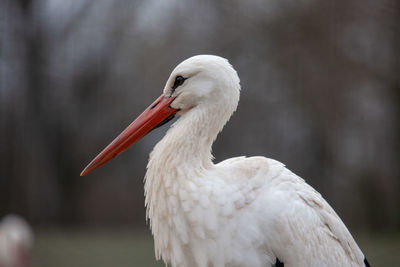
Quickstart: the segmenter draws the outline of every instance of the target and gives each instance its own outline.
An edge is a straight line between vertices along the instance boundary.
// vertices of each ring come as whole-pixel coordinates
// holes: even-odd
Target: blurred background
[[[10,213],[22,215],[32,225],[35,237],[32,259],[32,266],[163,266],[154,260],[152,238],[145,220],[143,181],[148,155],[154,145],[161,139],[168,127],[159,128],[116,159],[86,177],[80,177],[79,173],[105,146],[160,94],[172,69],[183,60],[196,54],[215,54],[228,58],[241,77],[242,92],[238,109],[213,146],[216,162],[238,155],[261,155],[280,160],[320,192],[340,215],[366,254],[372,266],[400,266],[400,176],[400,2],[395,0],[346,0],[328,1],[316,0],[188,1],[166,0],[81,0],[73,1],[51,0],[1,0],[0,8],[0,217]]]

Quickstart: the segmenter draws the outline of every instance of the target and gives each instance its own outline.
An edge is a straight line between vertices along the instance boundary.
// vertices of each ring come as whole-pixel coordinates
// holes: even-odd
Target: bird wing
[[[310,186],[301,178],[290,171],[280,162],[262,157],[237,157],[219,163],[219,167],[230,168],[232,174],[230,179],[236,179],[235,183],[241,183],[242,193],[246,198],[235,208],[254,210],[257,214],[257,218],[262,218],[263,226],[262,231],[265,236],[265,251],[270,257],[275,255],[276,261],[286,266],[364,266],[364,256],[346,227],[337,214],[318,192]]]
[[[269,232],[267,238],[272,250],[280,261],[287,266],[364,266],[364,256],[346,227],[334,210],[314,188],[307,184],[304,180],[285,168],[282,172],[276,177],[265,184],[265,198],[262,198],[265,203],[265,214]],[[273,160],[272,165],[277,166]]]

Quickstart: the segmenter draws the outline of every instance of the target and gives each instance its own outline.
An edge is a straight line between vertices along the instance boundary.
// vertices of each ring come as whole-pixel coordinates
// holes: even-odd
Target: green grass
[[[157,266],[164,266],[162,262],[155,262],[153,243],[151,235],[148,230],[125,230],[121,229],[112,231],[108,230],[81,230],[40,230],[36,231],[36,236],[35,245],[33,253],[33,267],[88,267],[92,266],[101,267],[106,267],[114,266],[118,267],[133,266],[144,266],[148,267]],[[387,266],[400,266],[400,233],[390,233],[356,234],[354,236],[367,257],[372,267]]]
[[[354,236],[360,247],[366,256],[371,266],[372,267],[388,266],[395,267],[400,267],[400,232],[394,232],[392,233],[388,232],[386,233],[372,233],[356,235]]]
[[[108,231],[91,230],[65,231],[57,230],[45,231],[41,230],[36,233],[36,238],[32,258],[33,267],[88,267],[93,266],[100,267],[105,266],[109,267],[114,266],[120,267],[129,266],[164,266],[160,261],[156,262],[154,254],[153,241],[151,235],[148,231],[130,231],[126,230]]]

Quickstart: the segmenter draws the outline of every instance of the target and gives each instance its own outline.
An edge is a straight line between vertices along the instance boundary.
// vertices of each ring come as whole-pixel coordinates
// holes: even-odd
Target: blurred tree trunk
[[[62,121],[63,114],[55,114],[52,108],[57,103],[51,103],[51,91],[55,88],[48,88],[46,72],[48,57],[45,33],[40,16],[40,8],[44,1],[18,0],[10,8],[15,14],[9,21],[20,34],[18,40],[20,49],[18,53],[22,55],[18,63],[20,67],[20,79],[25,79],[24,87],[17,89],[22,91],[21,97],[15,100],[13,114],[20,114],[16,117],[6,118],[8,131],[6,148],[15,156],[9,160],[15,162],[6,162],[5,174],[7,197],[11,205],[13,212],[17,212],[35,221],[37,215],[42,220],[46,218],[45,212],[50,206],[59,204],[58,213],[54,214],[60,223],[74,223],[78,221],[77,210],[77,203],[79,199],[77,179],[78,175],[74,171],[68,158],[71,141],[66,134]],[[57,188],[51,188],[60,195],[46,202],[46,198],[39,198],[40,194],[46,192],[45,188],[50,185],[41,184],[45,180],[43,176],[56,181]]]

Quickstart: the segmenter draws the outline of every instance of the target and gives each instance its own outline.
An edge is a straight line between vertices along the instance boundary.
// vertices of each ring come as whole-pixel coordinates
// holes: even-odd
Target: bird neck
[[[157,194],[164,194],[169,195],[171,188],[183,187],[191,181],[196,182],[195,180],[204,178],[204,172],[214,167],[212,160],[211,147],[214,140],[219,132],[230,116],[221,116],[221,112],[212,109],[212,106],[208,106],[207,109],[198,106],[182,114],[180,118],[171,126],[166,135],[154,148],[150,156],[145,179],[146,204],[149,209],[153,205],[157,206],[158,200]]]
[[[209,105],[206,110],[200,106],[188,111],[181,116],[171,127],[164,138],[156,145],[150,157],[149,167],[152,167],[152,163],[157,159],[162,166],[158,166],[165,170],[173,168],[181,168],[200,169],[204,168],[207,169],[213,166],[212,160],[213,158],[211,152],[212,144],[215,139],[227,120],[222,116],[218,110],[214,110]]]
[[[186,112],[171,126],[166,135],[155,147],[150,156],[145,179],[145,202],[147,209],[147,219],[150,219],[150,224],[154,237],[156,254],[159,259],[161,255],[166,255],[171,240],[176,240],[174,235],[177,229],[165,223],[165,218],[169,218],[172,214],[174,208],[181,210],[179,202],[181,200],[178,192],[183,192],[185,188],[189,188],[190,184],[195,187],[202,183],[207,175],[204,175],[208,170],[213,168],[211,149],[212,143],[223,126],[226,121],[219,121],[213,117],[221,117],[217,110],[212,114],[210,109],[204,110],[200,107],[196,107]],[[179,216],[184,216],[181,212]]]
[[[203,106],[199,105],[183,113],[179,119],[171,126],[166,135],[155,147],[150,156],[145,179],[145,199],[147,219],[150,219],[150,223],[155,242],[156,258],[165,257],[171,252],[169,250],[173,245],[174,240],[185,240],[186,233],[183,235],[182,239],[177,237],[178,232],[184,233],[186,213],[183,206],[185,201],[185,191],[189,188],[195,191],[203,187],[202,185],[207,179],[214,178],[206,174],[215,167],[212,161],[211,147],[213,142],[233,112],[233,109],[221,109],[221,106],[209,104]],[[165,221],[173,217],[178,221],[182,220],[181,230]]]

